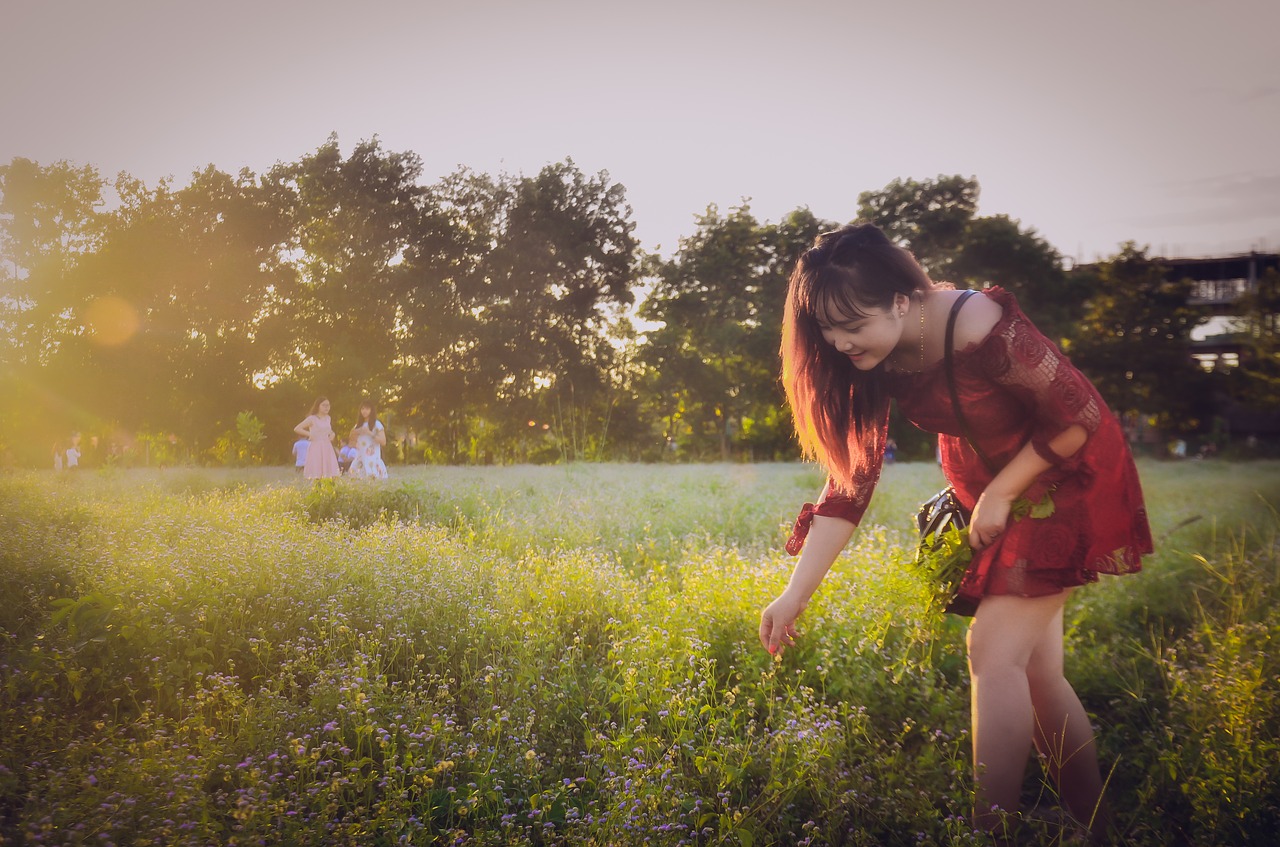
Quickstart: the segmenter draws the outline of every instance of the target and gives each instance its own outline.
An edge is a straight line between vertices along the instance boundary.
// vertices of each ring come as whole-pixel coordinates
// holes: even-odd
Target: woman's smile
[[[903,338],[902,310],[908,299],[903,295],[898,295],[903,302],[895,301],[889,308],[869,307],[860,313],[848,314],[830,305],[817,319],[818,328],[824,341],[847,358],[858,370],[867,371],[874,369],[891,356]]]

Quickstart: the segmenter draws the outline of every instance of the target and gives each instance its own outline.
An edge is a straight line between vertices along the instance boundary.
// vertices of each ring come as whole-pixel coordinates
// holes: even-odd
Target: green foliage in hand
[[[973,552],[969,544],[969,529],[952,526],[940,534],[930,534],[921,539],[918,555],[915,560],[915,570],[930,588],[929,608],[941,612],[955,596],[963,576],[972,560]]]
[[[930,533],[921,539],[914,563],[914,570],[930,588],[929,605],[931,610],[941,612],[956,595],[963,577],[973,559],[973,551],[969,544],[969,529],[952,526],[941,533]],[[1055,508],[1051,495],[1047,493],[1036,503],[1022,496],[1011,505],[1010,520],[1030,519],[1044,519],[1054,514]]]

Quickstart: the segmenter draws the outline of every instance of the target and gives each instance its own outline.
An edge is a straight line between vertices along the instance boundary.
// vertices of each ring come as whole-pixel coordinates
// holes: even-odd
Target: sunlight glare
[[[136,309],[129,303],[121,298],[109,295],[97,298],[88,306],[85,316],[85,324],[91,338],[98,344],[109,347],[119,346],[129,341],[140,329],[141,319]]]

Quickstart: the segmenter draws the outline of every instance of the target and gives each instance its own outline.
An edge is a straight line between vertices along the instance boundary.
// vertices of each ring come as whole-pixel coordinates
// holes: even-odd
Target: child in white
[[[301,473],[306,463],[307,454],[310,444],[309,440],[305,438],[301,438],[293,444],[292,451],[295,458],[295,465],[297,473]]]

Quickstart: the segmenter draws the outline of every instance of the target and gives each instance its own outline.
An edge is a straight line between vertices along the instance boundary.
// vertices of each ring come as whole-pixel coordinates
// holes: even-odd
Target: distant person
[[[340,471],[343,475],[348,474],[357,454],[356,448],[351,439],[340,448],[338,456]]]
[[[308,439],[304,437],[300,437],[294,444],[292,448],[292,454],[295,459],[295,468],[297,473],[303,473],[310,443]]]
[[[321,397],[315,401],[307,418],[295,427],[295,432],[308,438],[309,443],[303,468],[303,476],[307,479],[321,479],[338,477],[340,473],[335,446],[335,436],[329,413],[331,404],[327,398]]]
[[[65,451],[62,441],[56,441],[53,446],[53,462],[55,471],[60,471],[64,470]]]
[[[1094,737],[1087,713],[1063,674],[1064,602],[1075,587],[1096,581],[1098,575],[1136,572],[1153,546],[1137,472],[1122,428],[1089,380],[1023,315],[1013,295],[997,287],[977,293],[933,283],[908,251],[891,243],[877,226],[860,223],[822,234],[797,263],[789,282],[782,333],[783,380],[802,450],[825,466],[830,476],[816,507],[806,503],[786,548],[800,557],[785,591],[762,611],[758,637],[771,654],[796,642],[796,622],[863,517],[882,467],[890,400],[919,428],[940,433],[942,467],[960,502],[972,511],[967,540],[974,553],[955,598],[974,614],[968,634],[976,825],[993,831],[1003,823],[1000,812],[1017,813],[1030,747],[1038,748],[1069,812],[1100,836],[1109,828]],[[1011,520],[1012,506],[1021,498],[1041,503],[1049,495],[1056,509],[1051,516]],[[967,427],[958,423],[944,359],[951,352],[958,399]]]
[[[385,429],[382,423],[377,417],[375,403],[366,397],[359,406],[359,414],[356,425],[351,432],[351,437],[355,442],[356,455],[349,470],[352,477],[385,479],[389,476],[380,449],[387,444]]]
[[[65,465],[67,470],[77,470],[79,467],[79,461],[81,456],[80,445],[81,436],[78,433],[72,436],[71,443],[67,448],[65,452]]]

